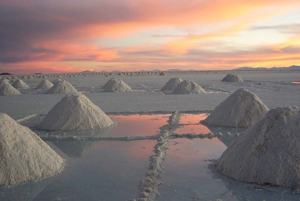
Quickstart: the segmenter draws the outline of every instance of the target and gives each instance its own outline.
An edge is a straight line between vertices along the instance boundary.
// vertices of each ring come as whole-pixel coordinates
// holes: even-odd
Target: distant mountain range
[[[300,66],[292,65],[294,66],[286,67],[275,67],[271,68],[259,67],[255,68],[253,67],[243,67],[232,69],[235,70],[300,70]]]
[[[7,73],[3,72],[5,73],[1,73],[0,75],[11,75],[13,74]]]

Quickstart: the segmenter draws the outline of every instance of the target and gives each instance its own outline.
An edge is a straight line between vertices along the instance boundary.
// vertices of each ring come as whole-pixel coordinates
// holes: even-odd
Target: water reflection
[[[194,133],[198,134],[203,133],[207,133],[207,134],[211,132],[209,128],[208,127],[204,125],[199,123],[200,121],[205,119],[207,116],[207,114],[203,113],[199,114],[181,114],[179,123],[180,125],[181,126],[174,131],[177,134],[181,134]]]
[[[86,155],[92,148],[97,142],[95,141],[52,141],[52,143],[65,153],[67,155],[70,157],[82,157]]]

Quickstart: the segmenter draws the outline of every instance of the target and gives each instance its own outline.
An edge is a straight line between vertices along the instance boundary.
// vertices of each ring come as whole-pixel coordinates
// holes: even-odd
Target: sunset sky
[[[279,67],[295,65],[300,65],[300,0],[147,0],[13,0],[0,0],[0,72],[9,72],[14,74],[74,72],[87,70],[94,71],[111,71],[115,70],[126,71],[179,69],[184,70],[213,70],[230,69],[247,66],[256,67]]]

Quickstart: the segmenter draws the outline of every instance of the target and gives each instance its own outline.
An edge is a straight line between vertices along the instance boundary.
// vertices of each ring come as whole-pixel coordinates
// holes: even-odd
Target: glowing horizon
[[[78,72],[87,70],[92,71],[138,71],[143,70],[150,71],[156,69],[164,71],[171,69],[190,70],[228,70],[240,67],[285,67],[299,64],[300,52],[300,22],[300,4],[299,0],[236,0],[193,0],[189,1],[171,0],[162,1],[154,0],[118,0],[112,1],[102,0],[72,1],[68,0],[62,1],[57,0],[49,1],[25,0],[21,2],[16,0],[0,2],[0,72],[7,72],[15,74],[50,73]]]

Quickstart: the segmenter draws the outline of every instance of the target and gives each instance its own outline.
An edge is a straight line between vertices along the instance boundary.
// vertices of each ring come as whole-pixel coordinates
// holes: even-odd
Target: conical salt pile
[[[0,112],[0,182],[0,186],[4,186],[13,185],[29,181],[34,181],[40,179],[50,177],[63,170],[64,162],[62,158],[34,133],[29,129],[19,124],[7,115]]]
[[[40,82],[40,84],[35,88],[37,89],[41,89],[46,90],[50,89],[53,85],[49,80],[45,79],[44,80]]]
[[[0,95],[3,96],[18,95],[22,94],[21,93],[11,85],[8,83],[4,83],[4,85],[3,83],[1,87],[0,85]]]
[[[112,78],[101,88],[105,89],[102,91],[107,92],[119,92],[132,91],[132,90],[125,82],[120,79],[114,78]]]
[[[78,93],[76,89],[68,82],[64,80],[62,80],[58,82],[52,87],[47,91],[47,94],[67,94]]]
[[[206,119],[201,122],[209,125],[229,127],[242,127],[246,128],[252,126],[254,123],[263,118],[269,109],[256,95],[245,89],[241,88],[236,91],[214,109]]]
[[[14,88],[19,89],[26,89],[30,87],[23,81],[24,80],[19,79],[17,79],[12,85]]]
[[[54,85],[59,82],[63,80],[61,79],[56,79],[51,83]]]
[[[173,91],[183,80],[180,78],[171,78],[161,89],[161,91]]]
[[[78,94],[71,94],[66,96],[52,108],[46,116],[38,126],[40,129],[49,130],[84,130],[99,129],[105,127],[111,126],[113,123],[109,117],[97,106],[92,103],[86,96]]]
[[[299,169],[300,165],[300,128],[299,124],[300,120],[300,107],[284,107],[270,110],[263,119],[259,121],[237,138],[227,149],[216,163],[217,169],[224,174],[237,180],[247,182],[262,184],[266,184],[296,188],[300,188],[300,173]]]
[[[206,91],[200,86],[196,83],[188,80],[185,80],[183,81],[176,87],[172,93],[173,94],[192,94],[190,93],[197,94],[206,93]]]
[[[3,84],[7,83],[5,84],[9,83],[9,80],[5,78],[1,78],[0,81],[0,88]]]
[[[243,82],[243,80],[240,76],[233,74],[227,74],[222,80],[222,81],[227,82]]]

